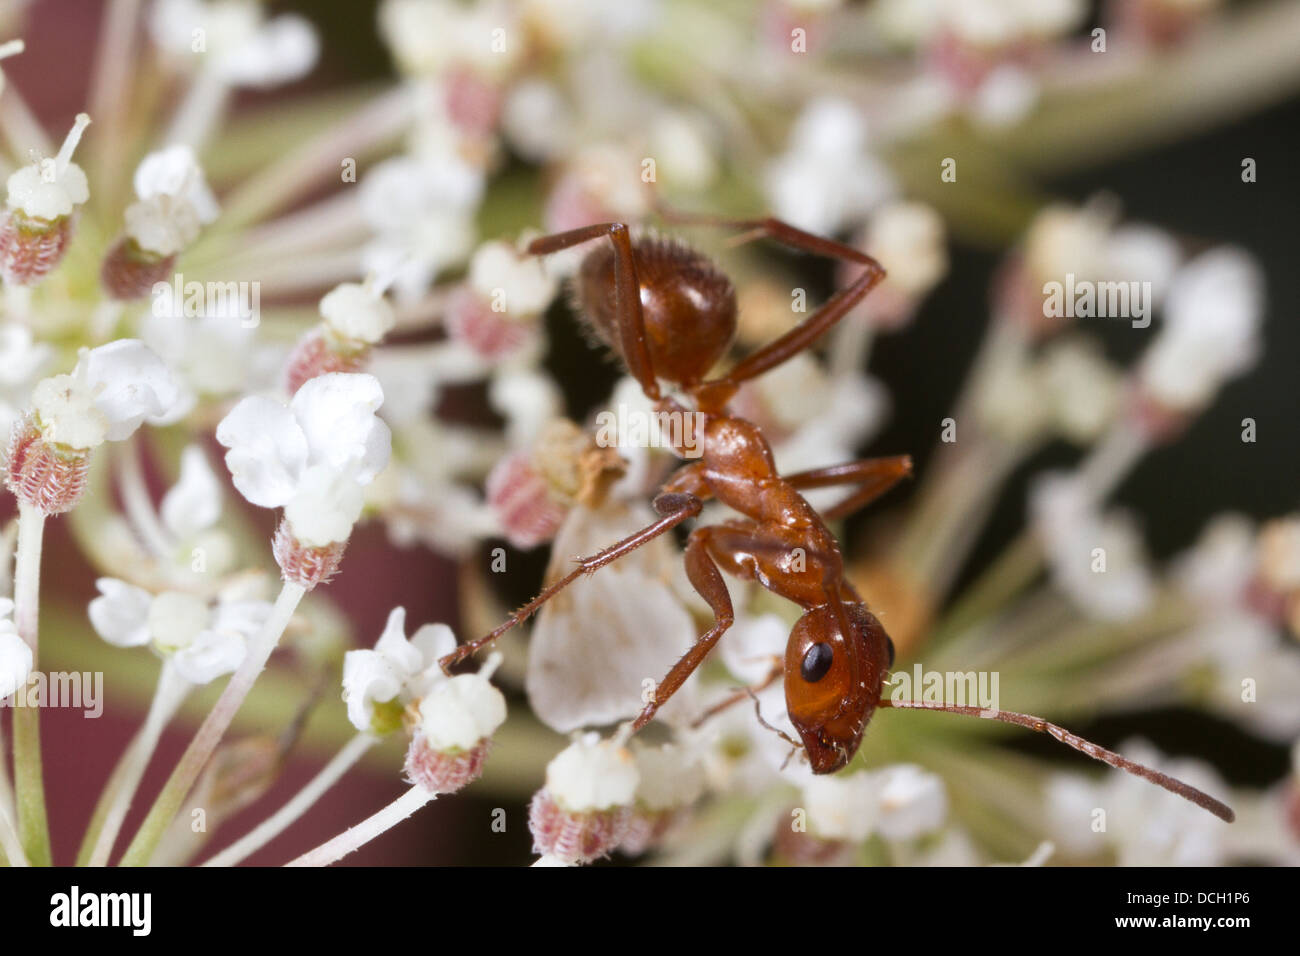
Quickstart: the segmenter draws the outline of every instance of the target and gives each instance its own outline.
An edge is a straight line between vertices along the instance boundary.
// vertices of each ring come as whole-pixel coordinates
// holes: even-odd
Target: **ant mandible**
[[[860,275],[794,328],[739,362],[720,378],[704,379],[730,348],[738,328],[735,288],[704,254],[674,240],[635,236],[624,222],[601,223],[538,238],[527,246],[528,254],[547,255],[601,238],[609,240],[585,256],[573,281],[578,304],[596,336],[615,349],[658,412],[677,413],[684,422],[702,421],[702,434],[682,435],[681,458],[688,442],[700,456],[671,475],[652,504],[661,518],[597,554],[584,558],[488,635],[459,647],[439,662],[446,671],[527,618],[564,588],[700,514],[704,501],[713,497],[745,517],[692,530],[683,553],[688,579],[712,610],[714,623],[669,671],[632,725],[641,729],[699,666],[735,619],[722,571],[759,584],[804,609],[789,636],[783,667],[787,708],[814,773],[827,775],[844,767],[857,752],[866,726],[877,707],[928,709],[996,719],[1048,734],[1085,754],[1142,777],[1231,822],[1233,810],[1194,787],[1129,760],[1035,716],[939,703],[892,700],[880,692],[895,651],[889,636],[845,576],[842,554],[825,521],[841,518],[874,500],[912,472],[909,456],[867,459],[785,475],[778,474],[769,443],[756,425],[729,413],[726,407],[741,385],[806,350],[848,313],[886,276],[878,261],[849,245],[817,236],[776,219],[734,220],[661,211],[668,221],[739,229],[738,243],[763,236],[800,251],[846,260],[863,268]],[[858,485],[843,501],[819,514],[799,492],[836,485]],[[697,417],[660,389],[660,378],[675,385],[693,401]]]

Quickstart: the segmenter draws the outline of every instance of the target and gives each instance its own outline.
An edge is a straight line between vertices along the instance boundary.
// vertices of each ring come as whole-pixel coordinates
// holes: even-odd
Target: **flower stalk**
[[[27,859],[36,866],[51,866],[52,860],[44,790],[38,707],[28,705],[14,708],[13,725],[14,781],[19,839]],[[19,499],[19,523],[14,582],[14,621],[19,634],[32,650],[33,669],[38,667],[38,646],[40,567],[45,516],[37,507]]]
[[[121,861],[124,866],[146,866],[193,784],[219,744],[241,705],[264,668],[306,591],[301,585],[286,580],[265,624],[248,649],[245,659],[231,679],[179,762],[132,841]]]

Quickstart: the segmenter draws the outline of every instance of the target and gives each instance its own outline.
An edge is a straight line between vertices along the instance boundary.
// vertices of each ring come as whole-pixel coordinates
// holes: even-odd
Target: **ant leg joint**
[[[665,516],[685,510],[698,509],[700,502],[696,496],[687,492],[666,492],[657,496],[652,503],[655,511],[659,514]]]

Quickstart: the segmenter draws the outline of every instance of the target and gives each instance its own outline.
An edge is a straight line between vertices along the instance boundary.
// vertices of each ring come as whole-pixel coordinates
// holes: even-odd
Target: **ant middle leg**
[[[661,396],[649,349],[641,303],[639,283],[629,228],[622,222],[597,224],[534,239],[527,247],[528,254],[544,255],[560,251],[606,235],[614,247],[615,299],[614,312],[617,319],[622,356],[629,370],[650,400],[658,401]]]
[[[912,475],[912,465],[910,455],[868,459],[815,469],[782,476],[783,480],[798,489],[829,487],[845,484],[860,484],[859,488],[842,501],[822,512],[823,519],[834,520],[847,516],[884,494],[902,479]]]
[[[690,518],[697,516],[702,508],[702,502],[695,495],[680,493],[664,493],[655,498],[653,505],[662,518],[594,555],[580,559],[572,570],[539,593],[536,597],[513,613],[507,620],[487,635],[460,646],[438,661],[444,673],[477,651],[493,642],[508,630],[521,623],[537,611],[549,600],[580,577],[590,574],[658,537]]]
[[[695,589],[707,602],[714,615],[714,624],[686,652],[656,687],[654,697],[644,708],[633,723],[633,730],[639,730],[653,719],[659,709],[682,685],[703,661],[724,633],[734,623],[734,612],[730,596],[720,570],[709,553],[714,527],[698,528],[690,535],[684,554],[684,561],[688,578]]]

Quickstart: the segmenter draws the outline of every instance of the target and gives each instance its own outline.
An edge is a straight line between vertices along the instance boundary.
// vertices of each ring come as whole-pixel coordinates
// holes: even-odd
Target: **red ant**
[[[1142,777],[1232,822],[1235,814],[1226,805],[1187,784],[1135,763],[1035,716],[945,704],[890,700],[879,692],[894,655],[892,641],[845,576],[841,551],[825,521],[841,518],[878,497],[912,472],[909,456],[867,459],[783,476],[777,473],[769,443],[756,425],[730,414],[726,407],[741,385],[807,349],[848,313],[886,276],[878,261],[846,244],[812,235],[777,219],[735,220],[664,213],[672,221],[744,229],[737,242],[765,236],[797,250],[848,261],[863,268],[859,276],[798,325],[713,380],[703,378],[729,350],[738,328],[734,285],[705,255],[675,241],[633,235],[624,222],[602,223],[538,238],[527,245],[528,254],[547,255],[602,237],[610,241],[586,255],[574,280],[576,298],[594,334],[616,350],[658,412],[678,413],[684,422],[698,419],[659,387],[661,378],[681,388],[702,415],[702,435],[682,435],[681,458],[688,441],[703,454],[671,475],[652,504],[661,518],[606,549],[584,559],[488,635],[459,647],[440,662],[446,671],[533,614],[562,589],[701,513],[703,501],[713,497],[746,517],[692,530],[683,555],[689,581],[713,610],[714,623],[668,672],[632,725],[641,729],[699,666],[734,621],[733,608],[721,571],[752,581],[801,606],[804,612],[790,633],[783,666],[788,713],[815,774],[832,773],[844,767],[857,752],[866,726],[877,707],[919,708],[992,718],[1047,733],[1085,754]],[[838,485],[858,485],[844,500],[819,515],[799,491]]]

